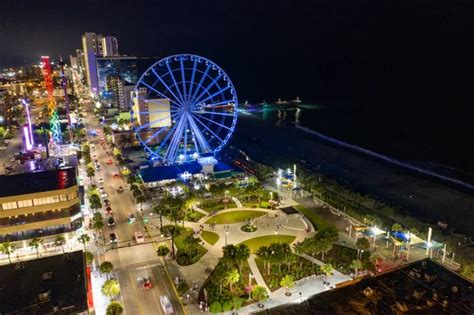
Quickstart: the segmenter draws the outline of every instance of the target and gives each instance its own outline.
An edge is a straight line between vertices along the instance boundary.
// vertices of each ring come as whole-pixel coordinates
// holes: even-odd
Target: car
[[[104,179],[103,178],[99,178],[98,180],[100,184],[103,184],[104,183]]]
[[[94,160],[94,161],[97,166],[99,164],[99,160],[97,159]]]
[[[100,171],[101,169],[100,165],[98,164],[96,164],[96,171]]]
[[[135,232],[134,235],[135,239],[137,243],[144,243],[144,237],[142,233],[140,232]]]
[[[118,240],[116,234],[114,233],[110,233],[109,238],[110,238],[110,242],[113,243],[117,243]]]
[[[166,314],[173,314],[174,312],[174,310],[169,298],[167,295],[164,295],[160,296],[160,302],[163,309]]]
[[[112,165],[113,163],[112,159],[110,159],[106,162],[107,164],[108,165]]]
[[[104,199],[108,198],[108,197],[107,193],[103,192],[102,194],[101,192],[101,198],[105,198]]]
[[[142,289],[144,290],[148,290],[152,288],[152,285],[148,277],[144,276],[143,277],[139,277],[138,280]]]
[[[100,193],[101,192],[105,192],[105,188],[102,186],[100,187],[99,188]]]
[[[113,177],[117,179],[118,177],[119,179],[119,174],[118,173],[114,173]]]
[[[131,223],[135,222],[136,220],[136,218],[134,214],[130,214],[128,217],[128,222]]]
[[[119,186],[119,188],[117,190],[118,193],[122,193],[124,190],[122,186]]]
[[[106,214],[111,215],[112,214],[112,210],[110,206],[107,206],[106,209]]]
[[[113,216],[109,216],[107,219],[107,225],[110,227],[115,226],[115,224],[116,224],[114,219]]]
[[[97,155],[93,155],[93,159],[96,160],[97,159]]]
[[[110,200],[108,199],[104,199],[103,201],[106,206],[109,206],[110,204]]]

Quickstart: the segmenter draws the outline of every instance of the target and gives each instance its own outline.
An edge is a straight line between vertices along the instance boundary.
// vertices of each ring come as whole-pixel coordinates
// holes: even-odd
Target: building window
[[[18,207],[16,202],[6,202],[8,203],[3,203],[2,206],[3,210],[15,209],[19,208]]]
[[[67,201],[67,196],[65,195],[60,195],[59,198],[60,196],[60,201]]]
[[[72,200],[76,198],[77,198],[77,194],[76,191],[74,191],[68,194],[68,200]]]
[[[28,207],[33,206],[33,204],[32,200],[21,200],[23,201],[18,201],[18,208]]]

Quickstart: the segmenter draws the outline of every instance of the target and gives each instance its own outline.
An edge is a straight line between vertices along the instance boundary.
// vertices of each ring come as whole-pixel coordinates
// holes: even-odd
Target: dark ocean
[[[250,115],[256,119],[261,119],[263,123],[292,126],[299,125],[328,136],[425,169],[472,184],[474,183],[474,129],[471,117],[461,115],[454,121],[450,119],[448,114],[437,117],[430,112],[430,118],[423,119],[423,113],[405,113],[373,111],[334,105],[303,104],[297,106],[293,105],[280,106],[274,105],[260,106],[244,109],[244,115]]]

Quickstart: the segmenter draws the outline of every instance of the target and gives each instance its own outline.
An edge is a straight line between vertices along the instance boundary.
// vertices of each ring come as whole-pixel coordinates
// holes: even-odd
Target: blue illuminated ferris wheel
[[[230,79],[222,69],[210,60],[200,56],[188,54],[182,54],[164,58],[157,62],[147,69],[136,84],[131,105],[131,121],[136,135],[151,159],[160,160],[165,164],[172,164],[195,160],[204,155],[216,154],[229,140],[236,126],[238,111],[238,103],[236,91]]]

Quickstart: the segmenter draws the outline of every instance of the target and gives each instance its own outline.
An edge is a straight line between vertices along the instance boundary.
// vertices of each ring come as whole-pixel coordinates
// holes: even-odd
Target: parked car
[[[115,226],[116,223],[115,222],[113,216],[109,216],[107,219],[107,225],[110,227]]]
[[[100,184],[103,184],[104,183],[104,179],[103,178],[99,178],[98,180]]]
[[[106,209],[106,214],[108,215],[112,215],[112,210],[110,206],[107,206]]]
[[[101,192],[101,198],[105,198],[104,199],[108,198],[108,197],[107,193],[103,192],[102,194]]]
[[[112,159],[110,159],[107,161],[107,165],[112,165],[113,163]]]
[[[110,242],[113,243],[117,243],[118,240],[116,234],[114,233],[110,233],[109,238],[110,238]]]
[[[103,201],[106,206],[109,206],[110,204],[110,200],[106,199],[103,200]]]
[[[128,217],[128,222],[131,223],[135,222],[136,220],[136,218],[134,214],[130,214]]]
[[[118,193],[122,193],[124,190],[122,186],[119,186],[119,188],[117,190]]]
[[[135,239],[137,243],[144,243],[144,237],[142,233],[140,232],[135,232],[134,235]]]

